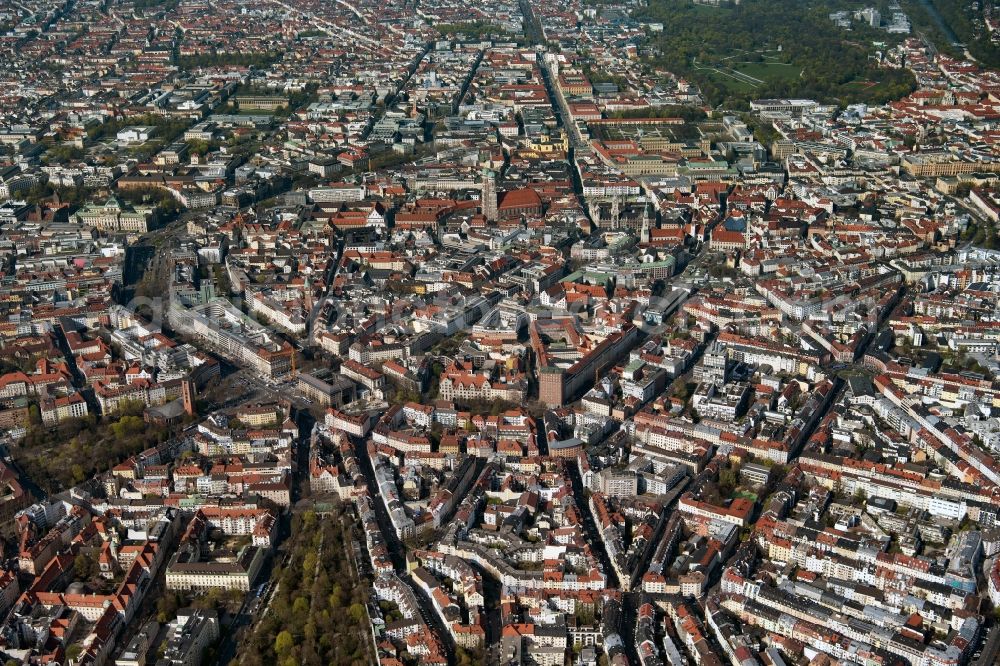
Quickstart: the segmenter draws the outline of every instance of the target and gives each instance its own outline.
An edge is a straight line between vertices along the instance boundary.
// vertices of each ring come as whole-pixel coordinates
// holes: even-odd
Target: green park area
[[[662,32],[651,33],[650,43],[654,48],[651,65],[688,77],[698,85],[710,105],[736,109],[746,108],[751,99],[779,97],[802,97],[843,104],[858,102],[880,103],[903,96],[914,89],[914,78],[908,71],[878,66],[876,42],[885,43],[888,35],[868,26],[858,25],[849,31],[835,27],[828,14],[845,7],[838,0],[804,3],[791,0],[745,0],[738,4],[700,5],[687,0],[654,0],[639,13],[641,20],[663,24]]]

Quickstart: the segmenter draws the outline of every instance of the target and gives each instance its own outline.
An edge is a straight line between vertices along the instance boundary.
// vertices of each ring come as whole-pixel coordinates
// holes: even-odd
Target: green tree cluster
[[[83,150],[76,146],[66,143],[54,145],[49,148],[43,156],[41,160],[47,164],[64,164],[81,160],[84,156]]]
[[[370,627],[364,605],[368,594],[366,587],[355,578],[347,560],[351,539],[349,521],[344,520],[339,508],[323,516],[310,512],[294,515],[287,565],[274,569],[271,581],[276,588],[268,608],[243,645],[234,662],[245,666],[262,666],[266,664],[316,666],[327,664],[364,665],[371,659],[367,645]]]
[[[211,53],[176,57],[177,65],[182,69],[191,69],[201,67],[221,67],[226,66],[249,67],[261,69],[266,68],[278,60],[280,53],[276,52],[242,52],[236,53],[226,52],[224,53]]]
[[[906,70],[880,68],[870,57],[876,49],[865,45],[876,39],[886,40],[886,35],[860,25],[848,33],[837,30],[829,20],[830,2],[802,3],[795,0],[746,0],[738,4],[712,9],[686,0],[653,0],[637,14],[642,20],[661,22],[666,29],[650,38],[661,54],[652,63],[690,78],[698,84],[707,100],[714,106],[745,107],[750,99],[789,96],[814,98],[822,101],[846,103],[858,101],[879,103],[908,94],[916,86],[912,74]],[[738,63],[760,60],[762,52],[767,52],[769,63],[789,65],[800,71],[800,76],[761,77],[765,82],[755,88],[717,72]]]
[[[169,429],[149,427],[141,418],[144,407],[143,403],[126,403],[117,414],[103,417],[91,414],[84,418],[64,421],[53,429],[37,426],[30,428],[20,446],[10,452],[24,471],[46,491],[55,492],[72,486],[106,471],[133,455],[167,441],[170,435]]]
[[[102,124],[90,127],[87,131],[88,138],[95,141],[108,137],[114,137],[121,130],[130,126],[149,126],[157,128],[154,138],[155,143],[165,145],[173,141],[183,133],[190,125],[190,120],[185,118],[176,118],[163,116],[156,114],[143,114],[124,118],[110,120]]]
[[[506,36],[505,31],[495,23],[477,20],[467,22],[443,24],[435,25],[435,28],[445,37],[450,37],[467,38],[481,40],[493,36]]]
[[[988,3],[972,2],[965,0],[933,0],[933,5],[943,19],[976,60],[990,68],[1000,68],[1000,49],[992,40],[992,33],[986,28],[985,21],[986,15],[993,10]]]

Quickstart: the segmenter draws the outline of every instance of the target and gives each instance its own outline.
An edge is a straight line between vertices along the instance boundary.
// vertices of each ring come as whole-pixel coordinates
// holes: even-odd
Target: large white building
[[[103,204],[87,205],[78,210],[74,216],[74,220],[79,224],[107,231],[123,231],[141,233],[147,232],[152,218],[152,208],[146,207],[126,208],[116,197],[112,196]]]
[[[221,354],[239,365],[247,367],[266,377],[276,378],[285,376],[290,372],[293,349],[289,343],[275,336],[268,330],[244,315],[225,299],[216,298],[207,303],[190,308],[185,307],[177,301],[170,303],[169,318],[172,326],[178,330],[197,337],[210,345]]]
[[[204,591],[215,588],[229,590],[249,591],[256,580],[264,563],[266,555],[263,549],[252,546],[246,546],[233,558],[208,561],[199,561],[195,553],[188,551],[179,551],[169,562],[166,573],[166,589],[187,591],[191,590]]]

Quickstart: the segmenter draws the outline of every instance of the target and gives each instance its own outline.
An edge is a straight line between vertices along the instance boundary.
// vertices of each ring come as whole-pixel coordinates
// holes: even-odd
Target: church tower
[[[487,221],[494,222],[498,220],[498,201],[496,189],[495,175],[493,171],[485,168],[482,175],[481,194],[481,206],[482,212]]]
[[[181,383],[183,405],[185,413],[191,416],[196,416],[195,395],[195,388],[194,383],[191,379],[185,378]]]

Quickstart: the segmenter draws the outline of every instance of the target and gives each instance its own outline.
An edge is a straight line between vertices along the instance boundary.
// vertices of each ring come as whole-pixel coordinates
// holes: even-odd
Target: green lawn
[[[720,67],[716,67],[712,69],[707,68],[703,68],[699,66],[698,70],[700,74],[709,78],[722,88],[733,93],[750,93],[756,88],[748,82],[738,79],[727,73],[725,68]]]
[[[766,81],[794,80],[800,76],[801,69],[791,64],[781,63],[769,63],[765,62],[757,63],[752,63],[742,62],[734,65],[734,69],[746,75]]]
[[[728,57],[714,58],[710,61],[700,62],[696,66],[700,73],[712,79],[716,84],[732,93],[746,94],[779,82],[794,82],[800,77],[802,68],[792,64],[774,61],[779,57],[770,52],[751,52],[741,51]],[[758,53],[764,59],[760,62],[755,62]]]

